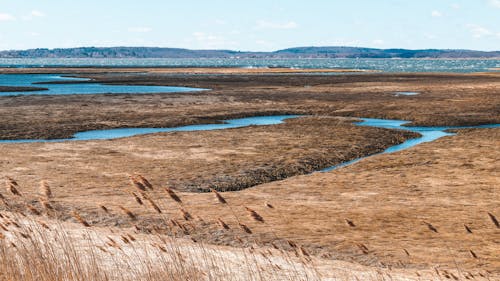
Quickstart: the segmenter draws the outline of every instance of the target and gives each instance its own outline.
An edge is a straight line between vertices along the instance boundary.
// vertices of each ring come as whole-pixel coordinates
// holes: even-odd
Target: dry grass
[[[238,116],[273,115],[291,113],[336,116],[351,116],[412,120],[421,125],[449,125],[491,123],[500,123],[498,108],[500,83],[500,74],[376,74],[350,75],[202,75],[124,74],[108,75],[104,74],[89,75],[100,81],[121,84],[160,85],[176,85],[215,89],[207,92],[134,95],[86,95],[0,97],[0,139],[47,138],[69,138],[76,132],[95,129],[134,127],[168,127],[211,122]],[[398,91],[416,91],[422,94],[415,96],[394,96]]]
[[[51,185],[52,192],[58,195],[50,198],[52,207],[61,212],[56,218],[67,220],[68,216],[64,214],[72,206],[77,208],[90,225],[107,226],[116,225],[146,234],[163,233],[175,237],[189,238],[200,243],[229,245],[237,247],[273,247],[287,251],[285,255],[316,256],[320,264],[328,263],[325,259],[350,261],[363,264],[372,268],[398,270],[423,274],[436,268],[443,280],[454,276],[464,280],[470,273],[480,279],[482,275],[494,280],[498,277],[500,261],[497,254],[499,250],[497,241],[498,193],[497,159],[498,129],[464,130],[457,136],[446,138],[395,154],[378,156],[330,173],[301,176],[275,182],[238,192],[196,194],[179,192],[151,176],[152,189],[138,190],[134,183],[127,184],[127,174],[121,174],[124,180],[120,190],[120,196],[109,196],[111,191],[106,189],[107,182],[98,185],[102,191],[98,197],[97,189],[91,189],[95,196],[85,200],[68,196],[65,186]],[[23,176],[19,181],[7,179],[8,186],[16,184],[20,197],[6,190],[2,196],[15,210],[30,214],[26,202],[42,211],[42,206],[37,200],[37,182]],[[162,212],[160,214],[150,203],[140,205],[129,191],[136,192],[141,199],[150,198]],[[115,236],[109,245],[123,247]],[[134,214],[135,219],[122,211],[121,206]],[[264,221],[257,220],[251,211],[257,213]],[[57,176],[49,182],[57,182]],[[42,214],[50,214],[49,209]]]
[[[405,133],[373,128],[366,128],[352,125],[350,119],[325,117],[309,117],[289,120],[284,124],[269,126],[256,126],[244,128],[201,132],[180,132],[148,135],[109,141],[93,141],[79,142],[2,145],[4,158],[0,159],[1,169],[33,186],[42,178],[63,186],[71,186],[71,193],[65,193],[69,200],[88,196],[89,200],[94,200],[95,195],[104,193],[108,196],[129,196],[122,191],[122,187],[130,185],[125,176],[130,176],[130,181],[139,193],[149,189],[137,175],[127,175],[132,171],[145,174],[155,180],[178,190],[205,191],[214,188],[220,191],[237,190],[296,175],[307,173],[365,155],[378,152],[393,144],[401,142],[415,135]]]
[[[85,227],[83,229],[72,223],[55,220],[60,215],[38,212],[35,217],[24,215],[21,209],[11,213],[11,207],[5,206],[8,211],[0,212],[0,280],[10,281],[97,280],[343,280],[385,280],[386,278],[400,280],[416,280],[422,278],[435,278],[441,275],[458,276],[460,271],[446,270],[421,270],[417,272],[387,269],[374,269],[344,262],[323,260],[311,256],[303,246],[288,239],[287,244],[291,247],[291,251],[287,252],[275,246],[275,249],[259,246],[259,236],[252,236],[255,242],[244,248],[232,248],[213,246],[197,240],[189,234],[199,226],[188,222],[182,223],[174,219],[169,223],[166,216],[161,217],[161,225],[170,225],[172,233],[183,232],[191,241],[163,235],[154,231],[148,235],[140,232],[137,226],[120,228],[104,228],[93,226],[75,210],[72,214],[74,220]],[[174,190],[165,190],[166,195],[163,201],[173,201],[179,204],[183,202]],[[261,224],[266,224],[264,218],[253,209],[245,207],[251,219]],[[233,209],[239,206],[232,206],[220,193],[214,191],[217,202],[225,208]],[[237,212],[232,211],[233,216],[238,220],[241,231],[250,235],[254,234],[249,227],[241,222],[243,218],[239,218]],[[226,233],[232,229],[219,218],[218,222]],[[361,242],[358,246],[365,251],[369,249]],[[187,210],[181,209],[186,221],[192,220],[186,218]],[[109,213],[109,208],[105,207],[105,211],[104,216]],[[58,199],[51,192],[51,199]],[[121,207],[128,214],[128,209]],[[14,181],[9,178],[7,182]]]
[[[342,269],[339,264],[330,264],[327,273],[318,264],[319,260],[311,257],[306,250],[294,242],[287,241],[295,249],[294,256],[280,249],[263,248],[253,244],[246,248],[232,249],[207,245],[191,237],[191,241],[154,233],[147,235],[139,232],[137,228],[105,229],[93,226],[76,211],[71,212],[74,220],[86,228],[82,229],[71,223],[58,221],[53,218],[61,215],[37,212],[34,217],[24,215],[22,209],[12,213],[10,206],[4,206],[8,211],[0,212],[0,280],[18,281],[44,280],[208,280],[346,280],[354,276],[358,276],[375,280],[384,276],[383,272],[353,266],[350,270]],[[172,219],[172,232],[182,231],[186,235],[198,226],[188,223],[184,224]],[[169,199],[181,204],[182,200],[173,190],[166,190]],[[246,208],[252,218],[263,224],[264,219],[252,209]],[[188,211],[182,208],[182,213],[186,221],[192,220],[191,215],[187,215]],[[240,226],[245,233],[253,234],[247,226],[240,222]],[[222,220],[218,219],[225,232],[231,229]],[[219,194],[215,192],[221,203],[227,206],[228,202]],[[384,273],[388,276],[406,276],[402,273]],[[170,225],[166,217],[162,217],[161,225]],[[120,206],[129,217],[130,210]],[[6,182],[14,182],[9,177]]]
[[[0,280],[235,280],[337,280],[498,280],[500,267],[498,235],[500,213],[498,191],[499,129],[461,131],[458,136],[445,138],[394,154],[377,156],[330,173],[292,176],[379,150],[408,136],[382,130],[352,127],[336,118],[303,118],[283,125],[211,132],[162,134],[109,141],[51,144],[2,145],[1,172],[10,176],[0,194],[0,212]],[[248,81],[246,76],[185,78],[146,77],[151,84],[177,82],[189,85],[214,86],[215,91],[198,95],[79,97],[0,98],[6,118],[1,127],[15,135],[29,127],[33,130],[27,134],[65,133],[84,128],[131,126],[195,123],[214,118],[284,111],[413,119],[422,124],[455,124],[498,121],[498,75],[417,75],[410,74],[342,77],[260,77]],[[395,98],[392,91],[421,91],[421,96]],[[244,191],[221,193],[215,191],[255,186]],[[182,192],[186,190],[208,190],[212,193],[197,194]],[[119,79],[140,83],[139,78],[123,77]],[[78,113],[67,116],[76,107]]]

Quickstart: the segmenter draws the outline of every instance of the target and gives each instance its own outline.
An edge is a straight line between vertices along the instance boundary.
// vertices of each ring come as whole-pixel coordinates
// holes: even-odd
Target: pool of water
[[[256,126],[280,124],[287,119],[300,117],[298,115],[281,115],[277,116],[263,116],[243,118],[227,120],[220,124],[209,124],[191,125],[178,127],[164,128],[125,128],[117,129],[95,130],[76,133],[73,138],[67,139],[41,140],[0,140],[0,143],[23,143],[46,142],[80,141],[89,140],[107,140],[134,136],[148,134],[164,132],[200,131],[215,130],[246,127],[254,125]]]
[[[111,85],[96,83],[81,83],[59,84],[44,84],[44,82],[73,81],[77,82],[86,81],[90,79],[70,77],[65,77],[61,75],[53,74],[0,74],[0,86],[21,87],[35,87],[48,88],[48,90],[38,91],[12,92],[0,92],[0,96],[33,95],[59,95],[82,94],[142,94],[159,93],[188,92],[199,91],[208,89],[203,89],[184,87],[162,86],[119,85]]]
[[[382,128],[401,130],[406,130],[418,133],[422,136],[414,139],[410,139],[400,144],[392,146],[382,152],[376,154],[392,153],[410,148],[422,143],[434,141],[442,137],[454,135],[454,133],[447,132],[447,130],[454,129],[477,128],[499,128],[500,124],[493,124],[474,126],[441,127],[408,127],[403,125],[410,123],[409,121],[366,118],[361,118],[362,122],[357,122],[356,125],[360,126],[364,126]],[[323,168],[322,172],[330,171],[353,164],[367,157],[362,157],[324,169]],[[374,155],[370,155],[369,157]]]
[[[393,94],[396,96],[415,96],[421,94],[417,92],[397,92]]]

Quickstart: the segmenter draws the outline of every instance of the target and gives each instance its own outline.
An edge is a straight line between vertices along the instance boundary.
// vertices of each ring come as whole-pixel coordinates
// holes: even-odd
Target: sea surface
[[[19,67],[23,68],[36,67],[145,67],[230,67],[253,68],[279,67],[296,68],[343,68],[352,69],[375,70],[386,72],[460,72],[462,73],[491,71],[492,68],[500,68],[500,59],[368,59],[364,58],[354,59],[333,59],[323,58],[309,59],[305,58],[283,59],[261,59],[239,58],[206,59],[202,58],[190,59],[167,59],[163,58],[157,59],[120,58],[110,59],[88,58],[50,58],[28,59],[23,58],[15,59],[10,59],[0,58],[0,67]]]

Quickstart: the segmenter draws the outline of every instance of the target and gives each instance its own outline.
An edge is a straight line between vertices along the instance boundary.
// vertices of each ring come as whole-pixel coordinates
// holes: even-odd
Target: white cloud
[[[292,21],[285,22],[281,23],[263,20],[259,20],[258,22],[257,20],[257,26],[255,26],[259,29],[294,29],[298,27],[298,25],[296,22]]]
[[[130,32],[139,33],[147,33],[152,31],[152,28],[148,27],[130,27],[132,28],[128,28],[129,33]]]
[[[467,27],[470,31],[471,32],[473,37],[475,38],[479,38],[493,35],[493,32],[490,30],[482,26],[475,24],[468,24]]]
[[[38,10],[33,10],[27,15],[22,16],[22,19],[26,21],[30,21],[36,18],[46,17],[45,13],[42,12]]]
[[[194,36],[194,40],[195,40],[198,48],[207,49],[224,49],[234,47],[238,45],[238,43],[234,41],[229,40],[222,36],[218,35],[210,34],[202,32],[194,32],[192,35]]]
[[[489,0],[489,4],[493,6],[493,7],[500,8],[500,0]]]
[[[442,17],[443,15],[442,13],[436,10],[434,10],[431,12],[431,16],[434,17]]]
[[[4,13],[0,13],[0,21],[11,21],[15,20],[15,17],[9,14]]]
[[[453,3],[452,5],[451,3],[451,8],[455,10],[457,10],[461,8],[461,6],[457,3]]]
[[[366,45],[366,42],[361,42],[361,41],[357,39],[341,38],[335,38],[337,39],[322,41],[318,41],[313,43],[312,45],[321,46],[357,46]]]
[[[31,16],[36,17],[43,17],[46,15],[42,12],[37,10],[32,10],[30,14]]]
[[[375,45],[384,45],[385,42],[383,42],[385,41],[380,39],[376,39],[371,42]]]

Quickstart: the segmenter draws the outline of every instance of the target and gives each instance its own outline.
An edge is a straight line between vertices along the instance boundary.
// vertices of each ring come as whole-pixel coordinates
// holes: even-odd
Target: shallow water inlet
[[[29,91],[0,92],[0,96],[35,95],[61,95],[84,94],[140,94],[190,92],[208,90],[206,89],[192,88],[186,87],[160,86],[128,85],[113,85],[97,83],[88,83],[90,79],[82,78],[70,77],[54,74],[0,74],[0,86],[15,87],[28,87],[45,88],[48,90]],[[53,82],[65,82],[68,81],[73,81],[76,83],[68,83],[58,84]]]
[[[287,119],[299,118],[303,115],[280,115],[276,116],[260,116],[227,120],[217,124],[208,124],[190,125],[178,127],[160,128],[124,128],[100,130],[94,130],[76,133],[73,138],[67,139],[41,140],[34,139],[22,140],[0,140],[0,143],[26,143],[49,142],[81,141],[92,140],[108,140],[162,132],[187,132],[217,130],[254,126],[273,125],[282,123]],[[410,123],[409,121],[366,118],[360,118],[362,121],[354,123],[358,126],[366,126],[370,127],[412,131],[420,134],[421,136],[417,138],[407,140],[400,144],[389,147],[382,152],[377,154],[397,152],[426,142],[430,142],[445,136],[455,135],[447,131],[451,129],[482,128],[499,128],[500,124],[491,124],[475,126],[447,127],[413,127],[404,125]],[[323,169],[320,172],[326,172],[355,163],[365,158],[374,155],[369,155]]]

